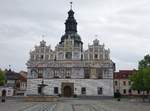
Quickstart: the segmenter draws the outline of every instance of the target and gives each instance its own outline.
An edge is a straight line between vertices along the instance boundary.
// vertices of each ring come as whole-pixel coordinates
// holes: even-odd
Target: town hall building
[[[88,49],[86,50],[83,49],[83,43],[81,38],[77,31],[77,23],[75,18],[74,17],[74,12],[71,7],[68,13],[68,17],[66,21],[65,22],[65,31],[64,35],[62,35],[60,42],[56,46],[54,50],[48,44],[47,46],[46,41],[42,40],[39,45],[35,46],[34,51],[33,49],[30,53],[30,58],[27,63],[28,74],[27,79],[27,88],[26,95],[39,95],[40,91],[39,86],[39,84],[44,83],[45,85],[42,90],[45,96],[46,95],[60,95],[66,97],[71,97],[75,95],[78,96],[113,96],[114,92],[113,87],[113,75],[115,68],[114,62],[110,59],[110,50],[105,48],[104,44],[100,44],[99,40],[97,39],[93,40],[93,44],[92,45],[88,45]]]

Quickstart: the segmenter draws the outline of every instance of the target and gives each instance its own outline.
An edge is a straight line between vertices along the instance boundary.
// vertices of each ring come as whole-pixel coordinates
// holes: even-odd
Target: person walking
[[[2,100],[0,101],[5,102],[6,96],[6,90],[4,88],[2,91]]]

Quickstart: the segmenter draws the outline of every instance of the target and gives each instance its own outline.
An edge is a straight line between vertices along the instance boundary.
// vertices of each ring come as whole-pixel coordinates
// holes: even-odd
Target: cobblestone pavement
[[[67,100],[62,100],[58,102],[27,102],[11,100],[7,100],[6,103],[0,103],[0,111],[150,111],[150,103],[135,102],[127,100],[123,100],[119,102],[113,99],[105,100],[90,100],[72,99],[65,99]]]

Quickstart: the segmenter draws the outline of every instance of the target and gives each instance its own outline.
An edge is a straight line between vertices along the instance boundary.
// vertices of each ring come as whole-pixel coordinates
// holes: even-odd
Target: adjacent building
[[[6,92],[6,96],[13,96],[14,94],[14,89],[11,87],[0,86],[0,96],[2,96],[2,91],[5,90]]]
[[[28,74],[27,77],[27,88],[26,95],[39,95],[40,92],[39,85],[40,84],[44,82],[47,86],[42,89],[45,95],[59,95],[67,97],[70,97],[75,95],[80,96],[113,96],[114,92],[113,85],[113,75],[115,67],[114,63],[110,58],[110,50],[105,48],[104,44],[101,44],[98,39],[94,40],[92,45],[89,45],[87,50],[83,50],[83,43],[81,38],[77,31],[77,23],[74,17],[74,12],[71,8],[68,13],[68,17],[65,23],[65,34],[62,36],[60,41],[56,46],[54,50],[50,47],[52,46],[46,44],[46,41],[42,40],[39,45],[35,46],[34,51],[33,49],[30,53],[30,58],[27,63]]]
[[[19,79],[20,75],[19,73],[15,72],[10,69],[8,71],[6,68],[5,73],[6,71],[5,76],[6,82],[5,86],[14,88],[15,90],[17,87],[17,83]]]
[[[114,73],[114,92],[120,91],[119,92],[122,94],[120,95],[127,96],[139,96],[143,94],[143,93],[137,90],[132,90],[131,88],[132,82],[130,80],[130,76],[136,73],[133,73],[137,70],[119,70],[119,71]],[[149,94],[149,91],[148,91],[146,92],[145,93],[145,94]]]
[[[24,95],[24,94],[26,90],[27,82],[27,78],[23,75],[21,74],[26,74],[25,71],[23,71],[19,73],[15,72],[10,69],[9,70],[5,70],[6,74],[5,72],[6,79],[5,77],[6,81],[5,86],[3,88],[7,89],[13,89],[11,90],[10,91],[9,93],[9,90],[8,91],[9,94],[11,91],[11,94],[14,95]]]

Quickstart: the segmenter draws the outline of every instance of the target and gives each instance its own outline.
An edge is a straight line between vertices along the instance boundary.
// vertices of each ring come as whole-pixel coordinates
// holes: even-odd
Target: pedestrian
[[[121,99],[121,94],[118,90],[116,93],[117,99],[117,101],[120,101]]]
[[[6,90],[4,88],[2,91],[2,100],[0,101],[5,102],[6,96]]]

